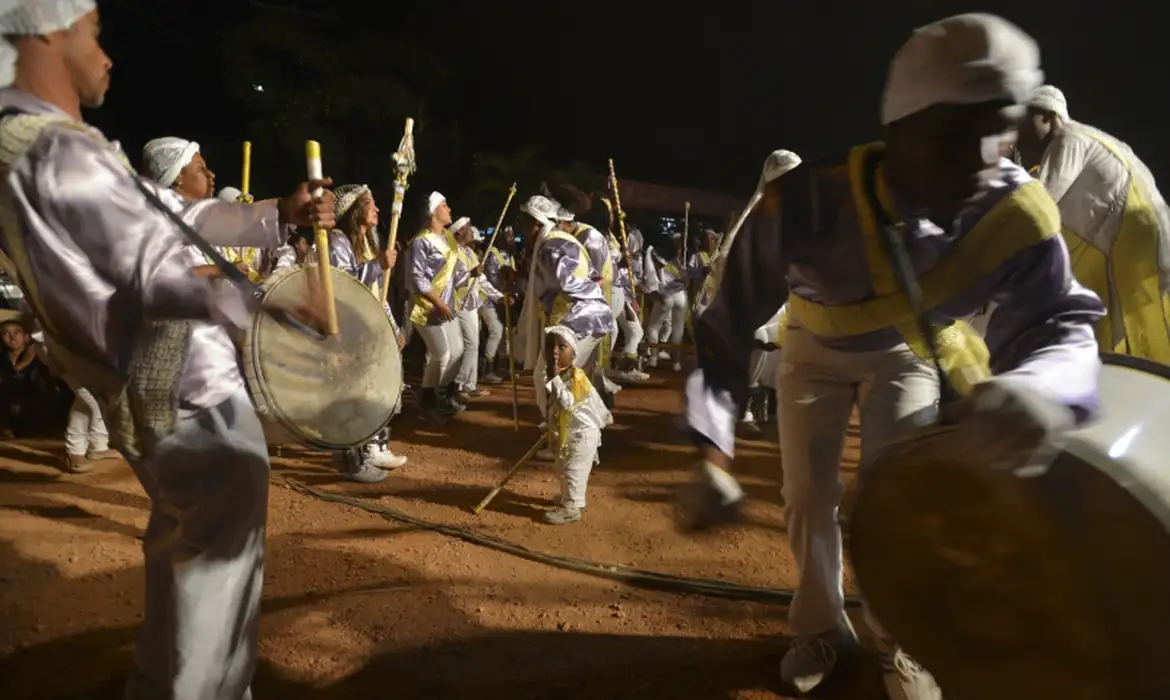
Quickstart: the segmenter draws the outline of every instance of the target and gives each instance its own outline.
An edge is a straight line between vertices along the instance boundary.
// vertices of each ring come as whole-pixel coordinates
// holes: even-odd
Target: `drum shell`
[[[930,428],[882,453],[848,500],[848,547],[860,590],[887,631],[934,673],[946,695],[969,699],[1170,697],[1170,684],[1161,668],[1170,645],[1170,517],[1170,370],[1161,365],[1128,357],[1106,356],[1100,383],[1101,419],[1069,434],[1047,470],[990,468],[951,451],[951,430]]]
[[[271,316],[259,313],[242,342],[245,378],[270,443],[294,441],[317,449],[338,450],[365,444],[384,428],[396,412],[402,395],[402,367],[395,332],[382,304],[360,281],[334,268],[331,272],[340,333],[323,341],[314,340],[275,321]],[[264,282],[265,303],[294,303],[306,297],[306,287],[319,272],[314,266],[280,270]]]

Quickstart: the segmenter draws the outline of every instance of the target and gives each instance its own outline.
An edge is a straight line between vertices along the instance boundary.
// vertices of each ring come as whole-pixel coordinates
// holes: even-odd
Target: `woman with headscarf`
[[[497,302],[504,297],[483,275],[479,259],[471,245],[479,236],[478,230],[470,225],[468,217],[461,217],[450,228],[458,245],[458,252],[462,265],[470,271],[464,284],[455,291],[458,308],[457,317],[464,345],[464,349],[456,382],[460,399],[485,396],[491,393],[478,387],[480,319],[479,312],[486,298]]]
[[[150,141],[144,146],[143,157],[144,174],[159,184],[172,190],[185,200],[196,201],[214,198],[216,177],[203,157],[198,143],[175,137],[160,137]],[[254,248],[224,246],[215,248],[224,258],[246,273],[253,282],[261,282],[260,265],[261,250]],[[199,250],[191,246],[190,250],[198,274],[213,277],[220,277],[221,271],[209,262]],[[251,201],[250,197],[242,200],[237,189],[237,199],[229,201]]]
[[[462,334],[456,317],[457,309],[455,290],[465,284],[469,271],[459,258],[458,244],[446,227],[452,223],[450,208],[445,197],[437,192],[432,192],[423,203],[420,229],[410,243],[407,284],[413,298],[411,322],[425,343],[427,350],[420,400],[423,420],[434,425],[444,425],[453,415],[467,409],[457,396],[456,380],[464,350]]]
[[[329,253],[331,266],[357,279],[375,295],[380,295],[383,275],[394,266],[397,256],[394,250],[379,250],[376,231],[379,210],[368,186],[348,184],[335,188],[334,193],[336,228],[329,232]],[[387,478],[386,470],[402,467],[408,459],[404,456],[395,454],[389,447],[390,431],[389,427],[362,447],[346,450],[341,455],[342,466],[347,477],[360,483],[377,483]],[[399,349],[403,344],[402,335],[387,307],[387,315],[398,339]],[[310,246],[305,257],[309,263],[316,259],[316,250]]]

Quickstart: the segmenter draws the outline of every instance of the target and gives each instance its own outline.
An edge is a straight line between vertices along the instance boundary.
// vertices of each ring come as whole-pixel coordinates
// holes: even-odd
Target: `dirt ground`
[[[429,532],[415,530],[362,511],[277,487],[272,488],[260,667],[253,688],[258,700],[404,698],[497,700],[542,699],[771,699],[788,697],[779,681],[779,661],[787,645],[784,607],[638,589],[528,561]],[[538,437],[530,385],[521,386],[521,432],[513,432],[507,386],[497,387],[441,431],[420,426],[408,410],[394,422],[394,447],[411,461],[380,484],[369,486],[340,481],[326,454],[285,447],[273,459],[273,472],[327,490],[374,501],[430,521],[469,525],[540,551],[676,574],[773,587],[790,587],[794,570],[783,527],[778,448],[766,440],[742,442],[736,468],[751,499],[747,524],[696,539],[677,533],[672,514],[677,487],[686,481],[690,451],[677,425],[682,404],[680,375],[660,370],[653,382],[619,393],[615,424],[604,436],[601,464],[592,477],[585,521],[556,528],[534,521],[557,489],[548,463],[527,467],[481,517],[469,511]],[[127,465],[113,461],[84,476],[64,475],[56,467],[63,449],[59,441],[0,442],[0,682],[8,698],[119,698],[142,605],[141,533],[147,520],[148,502]],[[864,656],[848,666],[827,698],[883,698],[875,660]],[[846,473],[854,469],[855,434],[846,457]]]

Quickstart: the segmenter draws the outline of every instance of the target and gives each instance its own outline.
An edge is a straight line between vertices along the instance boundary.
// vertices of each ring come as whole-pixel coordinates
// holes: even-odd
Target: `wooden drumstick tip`
[[[412,135],[414,126],[414,119],[409,117],[405,121],[405,134],[408,136]]]

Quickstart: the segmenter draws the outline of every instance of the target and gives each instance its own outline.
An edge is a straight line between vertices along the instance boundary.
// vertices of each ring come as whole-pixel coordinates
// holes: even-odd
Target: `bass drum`
[[[334,268],[332,274],[339,333],[322,340],[313,339],[263,314],[257,314],[251,329],[244,335],[243,350],[246,380],[270,443],[281,444],[289,439],[310,447],[333,451],[364,445],[386,426],[396,412],[402,393],[402,366],[395,333],[383,306],[360,281]],[[314,266],[285,269],[273,274],[263,285],[266,303],[294,302],[307,297],[309,285],[318,271]]]
[[[954,451],[949,427],[934,427],[893,445],[875,462],[851,497],[847,537],[857,585],[884,628],[936,677],[946,697],[974,700],[1170,698],[1170,675],[1165,671],[1170,645],[1170,368],[1147,360],[1107,354],[1100,379],[1101,419],[1070,434],[1047,469],[990,468]]]

